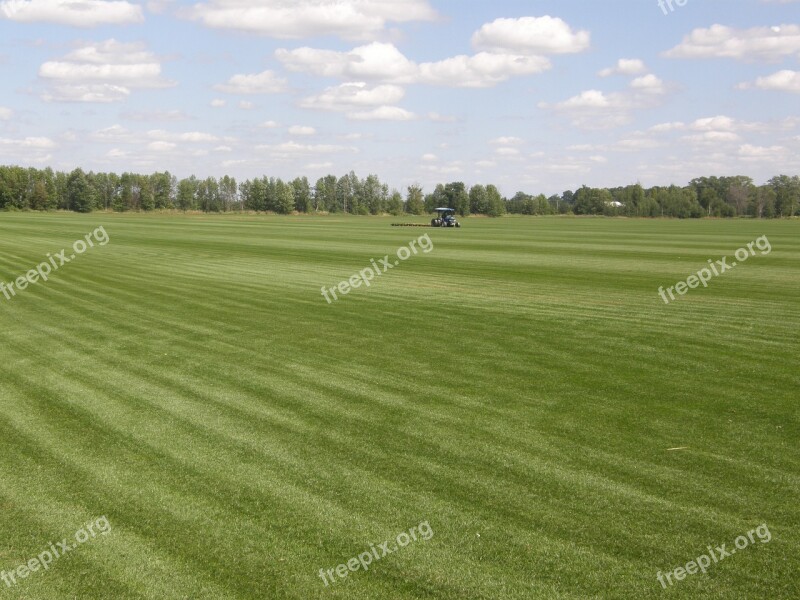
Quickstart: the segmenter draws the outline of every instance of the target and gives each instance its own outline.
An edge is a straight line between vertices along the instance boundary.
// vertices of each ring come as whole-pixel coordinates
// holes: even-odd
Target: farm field
[[[0,580],[0,598],[283,599],[796,598],[800,596],[800,409],[798,405],[800,330],[800,221],[535,218],[465,219],[462,229],[390,228],[394,218],[0,213],[0,281],[9,283],[102,226],[108,237],[41,281],[0,300],[0,571],[10,572],[101,516],[111,528],[10,587]],[[764,235],[772,251],[758,254],[667,305],[657,293]],[[771,535],[664,589],[656,577],[764,524]],[[320,294],[425,234],[433,245],[330,304]],[[335,569],[388,539],[397,549],[342,578]],[[430,534],[397,548],[397,536],[425,523]]]

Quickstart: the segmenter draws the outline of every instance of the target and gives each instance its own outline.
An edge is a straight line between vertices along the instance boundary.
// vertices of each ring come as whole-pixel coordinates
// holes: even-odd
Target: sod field
[[[0,598],[261,599],[798,598],[800,557],[800,222],[546,218],[464,219],[462,229],[391,228],[399,218],[0,213],[0,281],[9,284],[46,261],[53,272],[0,300],[0,569],[12,584],[0,580]],[[658,292],[692,275],[765,235],[771,247],[665,304]],[[392,268],[329,303],[322,293],[388,257]],[[427,234],[431,247],[398,262],[396,251]],[[711,550],[716,558],[702,573],[674,572]],[[74,548],[55,558],[63,539]],[[78,239],[87,247],[71,259]],[[729,557],[713,551],[725,543]]]

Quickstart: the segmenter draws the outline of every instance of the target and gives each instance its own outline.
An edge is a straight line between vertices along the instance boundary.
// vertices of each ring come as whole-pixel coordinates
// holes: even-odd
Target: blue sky
[[[800,3],[795,0],[686,0],[683,6],[655,0],[464,1],[422,0],[209,0],[205,2],[69,0],[0,0],[0,163],[137,172],[167,169],[179,176],[293,177],[375,173],[398,190],[419,182],[429,190],[438,182],[496,183],[507,196],[517,191],[555,193],[582,185],[613,186],[639,181],[646,186],[686,182],[694,176],[747,174],[759,183],[778,173],[800,173]]]

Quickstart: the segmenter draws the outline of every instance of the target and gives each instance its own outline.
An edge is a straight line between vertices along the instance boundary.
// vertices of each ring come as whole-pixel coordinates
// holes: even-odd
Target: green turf
[[[0,598],[372,599],[665,598],[800,598],[800,428],[798,424],[800,321],[800,221],[662,221],[550,218],[467,219],[462,230],[392,228],[395,218],[0,214],[0,280],[9,282],[102,224],[111,242],[91,250],[9,301],[0,295],[0,570],[11,570],[95,518],[106,515],[113,529],[9,589],[0,581]],[[427,232],[435,250],[411,258],[373,283],[328,306],[320,292]],[[768,235],[773,253],[753,258],[667,306],[656,293],[762,235]],[[772,536],[662,591],[655,573],[672,569],[766,522]],[[434,533],[325,588],[319,574],[427,520]]]

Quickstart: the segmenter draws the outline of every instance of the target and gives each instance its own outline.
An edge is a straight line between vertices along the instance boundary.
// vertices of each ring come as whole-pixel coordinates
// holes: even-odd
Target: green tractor
[[[437,208],[436,211],[438,215],[437,218],[432,219],[431,224],[432,227],[462,227],[455,217],[455,210],[450,208]]]

